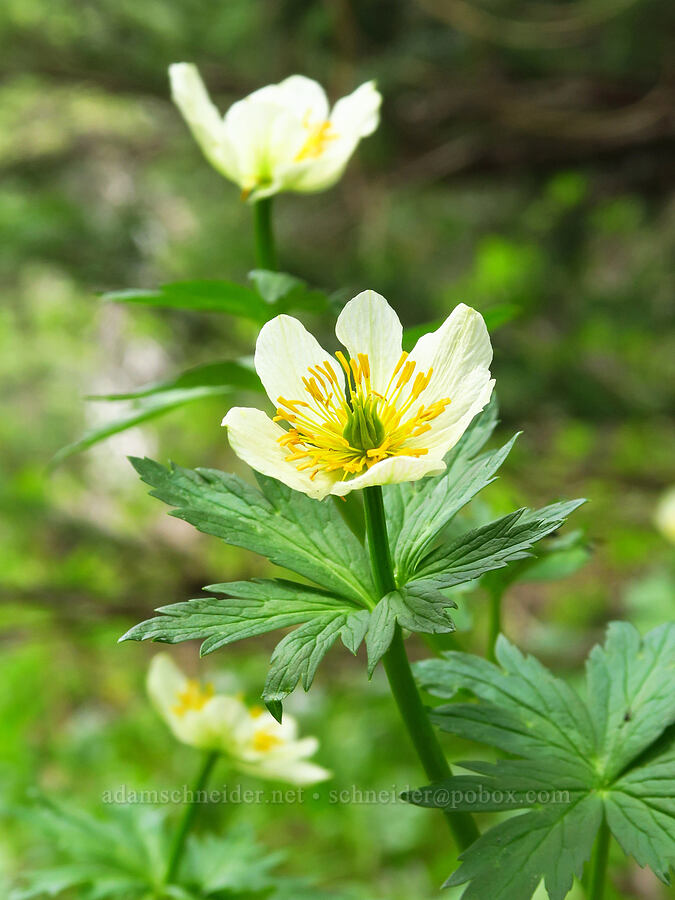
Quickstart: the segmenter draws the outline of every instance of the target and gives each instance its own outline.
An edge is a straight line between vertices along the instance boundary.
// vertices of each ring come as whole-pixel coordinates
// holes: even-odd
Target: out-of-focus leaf
[[[167,390],[135,403],[125,415],[89,430],[78,440],[62,448],[55,454],[50,463],[51,468],[56,466],[72,455],[88,448],[116,434],[143,423],[172,410],[205,398],[225,394],[232,389],[228,386],[204,386],[177,390]]]
[[[262,325],[272,314],[269,307],[257,292],[251,288],[233,282],[214,280],[196,280],[168,283],[155,290],[132,289],[105,293],[102,299],[108,302],[117,302],[200,311],[225,313],[250,319]]]
[[[274,308],[274,315],[284,312],[303,310],[318,313],[324,313],[330,309],[329,299],[325,292],[309,287],[306,282],[290,274],[257,269],[250,272],[249,276],[263,300]]]
[[[89,400],[121,401],[138,399],[170,391],[203,387],[218,387],[254,391],[262,391],[262,386],[250,359],[241,359],[210,363],[192,368],[172,378],[148,384],[129,392],[88,396]]]
[[[306,282],[292,275],[264,270],[253,270],[249,275],[254,287],[223,280],[193,280],[168,283],[156,289],[133,289],[109,292],[101,297],[104,301],[228,314],[251,320],[261,325],[278,314],[291,311],[305,311],[324,313],[332,308],[328,296],[322,291],[309,287]]]

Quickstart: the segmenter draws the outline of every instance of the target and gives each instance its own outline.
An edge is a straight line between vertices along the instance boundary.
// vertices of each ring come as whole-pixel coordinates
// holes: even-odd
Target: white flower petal
[[[310,479],[310,470],[299,471],[294,464],[286,461],[287,450],[279,444],[278,440],[284,433],[283,429],[269,418],[265,413],[258,409],[234,407],[229,410],[223,421],[228,430],[228,437],[231,447],[238,456],[255,470],[280,481],[295,490],[300,491],[315,499],[322,499],[330,493],[336,477],[319,471],[314,479]]]
[[[158,653],[153,657],[149,667],[146,682],[146,689],[152,702],[165,721],[169,721],[172,715],[172,709],[176,704],[178,694],[185,689],[188,680],[181,670],[177,667],[171,658],[167,653]]]
[[[450,403],[442,414],[432,421],[430,431],[408,441],[408,446],[427,449],[436,455],[444,455],[459,439],[475,415],[482,410],[490,398],[494,384],[490,376],[489,366],[492,358],[492,349],[489,336],[482,315],[463,304],[459,304],[438,330],[420,338],[408,359],[416,362],[419,371],[433,370],[429,386],[420,396],[420,402],[428,405],[439,400],[450,398]]]
[[[318,82],[301,75],[293,75],[280,82],[277,86],[279,102],[302,122],[321,123],[328,119],[329,106],[324,89]]]
[[[280,396],[292,401],[309,400],[303,378],[310,376],[308,371],[309,367],[328,363],[340,384],[345,382],[335,362],[312,335],[307,331],[299,320],[287,315],[281,315],[276,317],[262,327],[257,340],[254,361],[257,373],[272,403],[278,407]]]
[[[283,781],[297,785],[309,785],[323,781],[333,777],[331,772],[317,765],[302,760],[296,761],[275,760],[270,758],[261,763],[241,764],[238,768],[242,771],[266,779]]]
[[[399,318],[384,297],[371,290],[365,290],[347,303],[338,318],[336,326],[336,335],[349,352],[350,356],[356,358],[359,353],[365,353],[369,356],[372,386],[376,392],[384,393],[401,355],[402,327]]]
[[[331,123],[337,135],[352,136],[358,139],[372,134],[376,129],[379,123],[379,112],[382,100],[381,94],[377,90],[374,80],[363,84],[351,94],[339,100],[335,105],[330,117]]]
[[[446,467],[441,457],[434,455],[426,455],[418,458],[402,456],[390,457],[375,464],[366,472],[350,480],[340,481],[333,485],[330,493],[334,495],[343,496],[353,491],[370,486],[419,480],[424,476],[439,474],[444,471]]]
[[[433,374],[429,385],[421,397],[425,405],[448,396],[454,404],[461,393],[463,380],[476,368],[489,369],[492,358],[492,349],[488,332],[482,316],[475,310],[460,303],[437,330],[421,337],[408,357],[417,364],[418,371],[427,371],[433,367]]]
[[[434,455],[443,456],[457,443],[473,419],[489,402],[495,383],[494,379],[490,379],[489,370],[477,369],[466,380],[465,391],[455,405],[451,404],[432,424],[431,430],[407,442],[410,447],[424,448]]]
[[[236,180],[237,171],[236,154],[227,137],[220,114],[212,102],[196,67],[187,63],[176,63],[168,68],[173,99],[187,123],[195,139],[212,165],[227,177]]]
[[[258,186],[270,188],[279,178],[279,170],[291,162],[297,145],[301,138],[301,127],[293,116],[278,105],[250,97],[233,104],[225,115],[223,130],[232,148],[236,163],[237,182],[245,191],[252,191]]]

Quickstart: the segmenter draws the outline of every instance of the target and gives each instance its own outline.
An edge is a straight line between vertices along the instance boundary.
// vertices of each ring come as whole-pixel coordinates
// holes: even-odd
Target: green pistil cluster
[[[351,407],[348,412],[348,419],[343,431],[343,436],[352,448],[365,451],[377,448],[381,445],[385,435],[385,429],[377,414],[377,399],[369,394],[365,399],[356,395],[351,398]]]

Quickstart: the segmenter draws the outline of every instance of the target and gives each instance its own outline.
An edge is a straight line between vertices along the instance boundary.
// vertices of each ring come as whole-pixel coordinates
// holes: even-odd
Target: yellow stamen
[[[193,679],[189,679],[186,683],[185,687],[176,694],[177,703],[172,707],[172,711],[179,716],[183,716],[189,711],[200,711],[205,705],[214,695],[214,689],[213,684],[209,683],[205,684],[203,688],[197,680]]]
[[[337,139],[339,135],[335,132],[330,121],[326,120],[319,123],[311,123],[311,115],[308,111],[303,121],[303,126],[307,132],[307,136],[303,145],[295,157],[295,162],[300,162],[309,159],[317,159],[324,153],[328,144]]]
[[[410,441],[431,430],[430,422],[442,414],[450,402],[450,398],[443,398],[413,409],[429,386],[433,370],[419,371],[415,362],[405,352],[401,354],[384,393],[376,392],[371,383],[371,365],[366,353],[358,353],[349,360],[341,350],[335,356],[344,374],[344,382],[340,383],[337,371],[329,360],[309,368],[302,382],[307,393],[305,400],[278,397],[275,421],[284,422],[290,427],[277,441],[287,450],[286,461],[294,463],[299,471],[310,471],[310,478],[315,479],[319,473],[338,473],[341,478],[357,475],[384,459],[396,456],[422,457],[429,452],[427,448],[410,445]]]

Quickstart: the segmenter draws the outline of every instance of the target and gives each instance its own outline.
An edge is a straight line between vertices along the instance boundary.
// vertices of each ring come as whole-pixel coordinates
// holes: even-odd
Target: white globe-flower
[[[253,202],[283,191],[314,192],[331,187],[340,177],[360,140],[378,127],[381,97],[373,82],[364,83],[350,95],[340,99],[330,111],[324,89],[316,82],[301,75],[293,75],[278,84],[266,86],[233,104],[223,118],[211,101],[196,66],[186,63],[176,63],[169,67],[172,96],[206,157],[219,172],[240,186],[244,196]]]
[[[664,493],[657,504],[654,516],[654,520],[657,527],[663,535],[671,542],[675,544],[675,485]]]
[[[251,467],[319,500],[330,494],[341,495],[369,486],[416,480],[445,470],[444,455],[455,445],[475,415],[488,403],[494,385],[489,369],[493,353],[484,320],[478,312],[460,303],[439,329],[420,338],[410,355],[402,351],[402,327],[397,315],[381,295],[366,290],[346,304],[337,321],[336,335],[349,353],[349,359],[339,350],[333,359],[297,319],[282,314],[264,325],[258,337],[254,365],[265,389],[277,411],[273,420],[259,409],[234,407],[223,419],[233,451]]]
[[[319,749],[316,737],[297,738],[297,723],[292,716],[285,714],[281,725],[262,706],[249,708],[237,697],[215,694],[212,684],[201,685],[198,681],[186,677],[167,654],[160,653],[153,658],[148,672],[147,687],[149,695],[157,710],[178,740],[195,747],[224,754],[236,769],[261,778],[285,781],[297,785],[313,784],[331,777],[329,771],[307,760]]]

